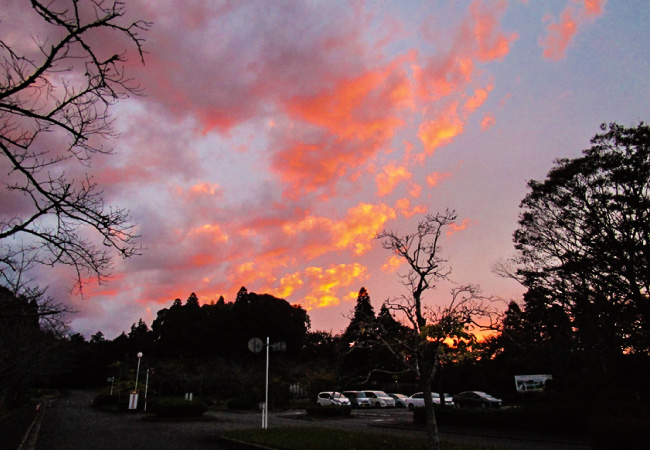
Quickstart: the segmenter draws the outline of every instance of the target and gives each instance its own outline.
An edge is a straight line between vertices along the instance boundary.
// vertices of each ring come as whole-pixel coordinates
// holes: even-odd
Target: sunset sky
[[[520,300],[523,288],[492,273],[491,265],[514,254],[512,236],[528,179],[543,179],[556,158],[579,156],[603,121],[632,126],[650,119],[650,3],[646,0],[302,1],[207,1],[140,0],[127,2],[128,18],[154,22],[146,36],[144,67],[133,54],[126,71],[143,85],[146,95],[121,101],[113,110],[120,138],[109,143],[117,154],[95,159],[90,170],[110,203],[130,209],[146,252],[125,262],[117,259],[110,284],[87,286],[84,297],[70,294],[72,274],[61,268],[40,268],[40,284],[50,286],[49,293],[73,305],[72,330],[89,336],[99,330],[112,339],[141,317],[150,325],[159,310],[195,291],[202,304],[223,296],[231,302],[241,285],[254,292],[272,294],[307,308],[314,330],[340,332],[348,323],[359,289],[365,285],[377,312],[385,299],[406,293],[397,278],[406,269],[374,237],[384,229],[410,233],[425,214],[455,209],[459,219],[443,238],[443,255],[449,257],[455,283],[479,283],[485,295]],[[1,13],[0,33],[48,34],[43,24],[24,15],[14,0],[1,0],[19,20]],[[431,305],[447,302],[451,285],[443,285],[425,297]]]

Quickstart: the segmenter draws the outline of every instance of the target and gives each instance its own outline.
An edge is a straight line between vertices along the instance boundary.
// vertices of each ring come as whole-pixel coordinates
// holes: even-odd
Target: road
[[[230,450],[240,447],[219,439],[224,430],[261,427],[261,413],[218,412],[212,420],[186,421],[153,421],[143,420],[143,414],[138,412],[121,414],[108,413],[91,407],[93,391],[70,391],[63,396],[50,402],[45,408],[21,450],[73,450],[80,449],[107,450],[154,449],[158,450],[197,449]],[[351,429],[368,432],[386,433],[425,438],[424,432],[411,427],[411,415],[407,411],[355,410],[351,418],[313,420],[303,411],[292,411],[270,414],[268,427],[281,426],[324,426],[337,429]],[[589,447],[576,443],[556,441],[529,435],[504,436],[482,433],[471,433],[466,430],[446,428],[441,430],[441,441],[446,442],[461,442],[467,444],[488,444],[498,448],[577,450],[584,450]]]

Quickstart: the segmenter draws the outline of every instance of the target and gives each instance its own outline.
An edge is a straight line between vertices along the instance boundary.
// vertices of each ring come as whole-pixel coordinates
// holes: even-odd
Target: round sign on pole
[[[249,340],[248,344],[248,348],[251,352],[258,353],[263,349],[263,342],[258,338],[253,338]]]

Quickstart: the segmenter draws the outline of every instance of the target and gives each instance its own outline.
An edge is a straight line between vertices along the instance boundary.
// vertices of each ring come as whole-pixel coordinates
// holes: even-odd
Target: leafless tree
[[[416,375],[424,396],[429,443],[430,448],[439,450],[440,444],[432,397],[432,384],[449,341],[456,347],[473,339],[472,329],[484,320],[491,321],[495,313],[477,286],[471,284],[454,287],[451,291],[451,299],[445,306],[431,307],[424,303],[423,293],[436,288],[440,281],[449,281],[451,270],[447,265],[448,260],[441,257],[440,241],[443,229],[455,221],[457,216],[454,210],[427,216],[419,223],[415,233],[401,235],[393,231],[385,231],[376,236],[383,242],[383,247],[404,259],[409,264],[408,273],[400,274],[401,282],[408,290],[408,294],[386,301],[386,306],[403,318],[408,325],[402,333],[389,333],[379,329],[378,336],[386,347],[411,371]]]
[[[0,211],[0,265],[4,271],[15,270],[25,256],[34,262],[49,265],[62,264],[71,266],[76,270],[77,286],[81,290],[85,276],[95,278],[101,283],[110,272],[112,250],[127,258],[140,252],[129,211],[106,205],[103,194],[91,175],[71,176],[65,172],[86,171],[94,155],[109,154],[113,151],[103,147],[103,139],[116,137],[109,109],[120,99],[139,93],[140,87],[125,75],[126,48],[120,48],[120,42],[129,42],[143,61],[142,39],[139,33],[148,29],[151,24],[141,21],[125,22],[125,4],[119,1],[91,0],[31,1],[31,10],[41,21],[46,38],[33,37],[34,46],[13,46],[0,35],[0,165],[5,193],[1,196],[22,207]]]

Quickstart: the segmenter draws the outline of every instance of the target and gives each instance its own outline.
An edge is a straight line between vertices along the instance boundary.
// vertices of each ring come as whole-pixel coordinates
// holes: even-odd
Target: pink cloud
[[[543,49],[543,55],[545,58],[557,61],[565,57],[567,49],[582,25],[602,15],[606,0],[583,0],[576,6],[573,2],[567,5],[560,15],[560,19],[556,22],[550,16],[543,19],[550,22],[547,26],[547,35],[540,40],[540,44]]]
[[[398,113],[412,103],[410,85],[399,59],[382,69],[368,72],[354,78],[340,80],[330,89],[321,91],[314,95],[293,97],[286,102],[287,113],[303,127],[304,136],[275,134],[282,137],[278,145],[281,149],[272,156],[271,167],[288,187],[286,193],[291,196],[312,192],[321,188],[329,189],[346,175],[353,179],[358,172],[351,170],[366,162],[390,141],[399,127],[404,123]]]
[[[432,187],[438,186],[441,181],[448,178],[452,176],[452,174],[450,173],[433,172],[426,177],[427,184]]]
[[[511,44],[517,39],[516,33],[507,34],[499,29],[499,21],[505,10],[507,3],[503,1],[493,2],[474,0],[470,5],[469,14],[456,29],[457,30],[451,37],[451,43],[448,48],[427,59],[424,65],[414,64],[412,68],[415,78],[418,83],[418,93],[422,98],[439,99],[456,93],[463,92],[472,80],[477,70],[477,63],[484,63],[501,60],[509,53]]]
[[[488,113],[486,113],[481,120],[481,131],[485,131],[490,128],[496,123],[496,119],[495,118],[492,114]]]
[[[474,32],[478,48],[477,53],[480,61],[485,62],[497,60],[501,60],[509,53],[511,44],[518,38],[517,33],[513,33],[507,34],[499,30],[499,19],[503,14],[507,5],[507,1],[487,2],[476,0],[471,4],[470,9],[474,23]]]
[[[492,84],[485,89],[480,88],[475,90],[473,96],[468,99],[465,103],[464,107],[465,111],[469,113],[473,112],[477,109],[484,103],[487,98],[489,93],[492,89]]]

